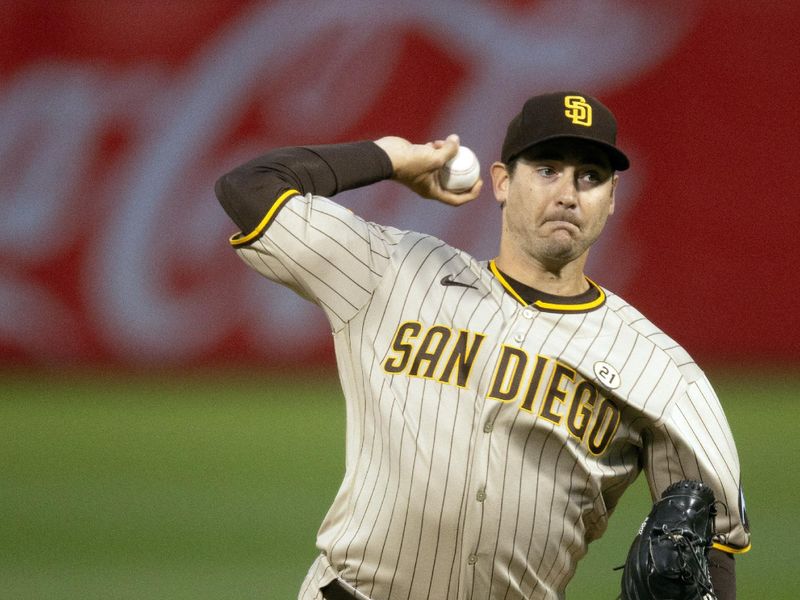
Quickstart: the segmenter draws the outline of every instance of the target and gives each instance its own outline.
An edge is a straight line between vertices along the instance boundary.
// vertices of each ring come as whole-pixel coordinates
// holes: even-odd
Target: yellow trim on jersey
[[[490,269],[494,275],[503,286],[506,290],[511,295],[521,304],[527,306],[527,304],[519,295],[510,285],[503,276],[498,269],[495,263],[495,259],[491,259],[489,263]]]
[[[294,189],[290,189],[285,192],[276,200],[257,227],[247,235],[243,236],[241,232],[233,235],[229,240],[230,244],[234,246],[244,245],[251,241],[260,235],[274,217],[277,212],[289,198],[300,194],[300,192]]]
[[[595,283],[590,278],[583,276],[589,284],[596,289],[599,295],[594,301],[581,304],[569,304],[549,303],[541,301],[536,301],[534,304],[538,307],[551,310],[572,311],[583,311],[590,310],[599,306],[605,302],[606,298],[604,291]]]
[[[712,545],[713,548],[729,553],[734,554],[742,554],[748,552],[751,548],[751,544],[749,544],[743,548],[737,548],[729,546],[714,542]]]
[[[571,304],[551,303],[538,300],[533,303],[533,305],[546,310],[563,311],[568,312],[573,311],[577,312],[591,310],[603,304],[606,299],[606,295],[600,286],[587,277],[585,277],[586,281],[599,293],[598,297],[590,302],[579,304]],[[525,306],[529,305],[519,295],[508,282],[497,267],[494,258],[489,263],[490,270],[507,291],[521,304]]]

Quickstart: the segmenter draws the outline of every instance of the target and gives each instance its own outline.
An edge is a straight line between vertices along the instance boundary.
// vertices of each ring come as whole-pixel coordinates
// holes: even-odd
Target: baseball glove
[[[710,576],[707,556],[712,543],[716,510],[714,494],[710,488],[697,481],[681,481],[668,487],[653,507],[640,529],[630,548],[623,570],[621,600],[715,600]]]

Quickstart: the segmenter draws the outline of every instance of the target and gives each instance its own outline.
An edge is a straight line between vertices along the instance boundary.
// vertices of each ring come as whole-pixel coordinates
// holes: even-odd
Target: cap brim
[[[629,160],[624,153],[614,146],[606,142],[587,136],[557,134],[542,138],[515,153],[512,158],[520,155],[535,146],[547,141],[558,139],[572,139],[590,142],[605,151],[614,170],[619,171],[627,170],[630,166]]]

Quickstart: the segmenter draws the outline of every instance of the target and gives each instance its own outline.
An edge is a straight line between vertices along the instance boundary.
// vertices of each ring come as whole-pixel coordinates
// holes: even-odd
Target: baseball
[[[457,154],[442,167],[439,172],[439,178],[440,184],[444,189],[454,192],[463,192],[471,189],[478,180],[480,176],[480,164],[474,152],[465,146],[461,145],[458,149]]]

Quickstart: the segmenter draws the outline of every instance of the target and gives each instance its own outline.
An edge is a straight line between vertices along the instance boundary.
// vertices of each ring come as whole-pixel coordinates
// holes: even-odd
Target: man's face
[[[559,268],[584,255],[599,236],[609,215],[613,213],[615,187],[618,180],[604,152],[598,147],[590,143],[566,139],[540,143],[522,155],[512,176],[501,162],[491,166],[495,195],[498,201],[504,204],[502,244],[521,258],[532,258],[548,268]]]

